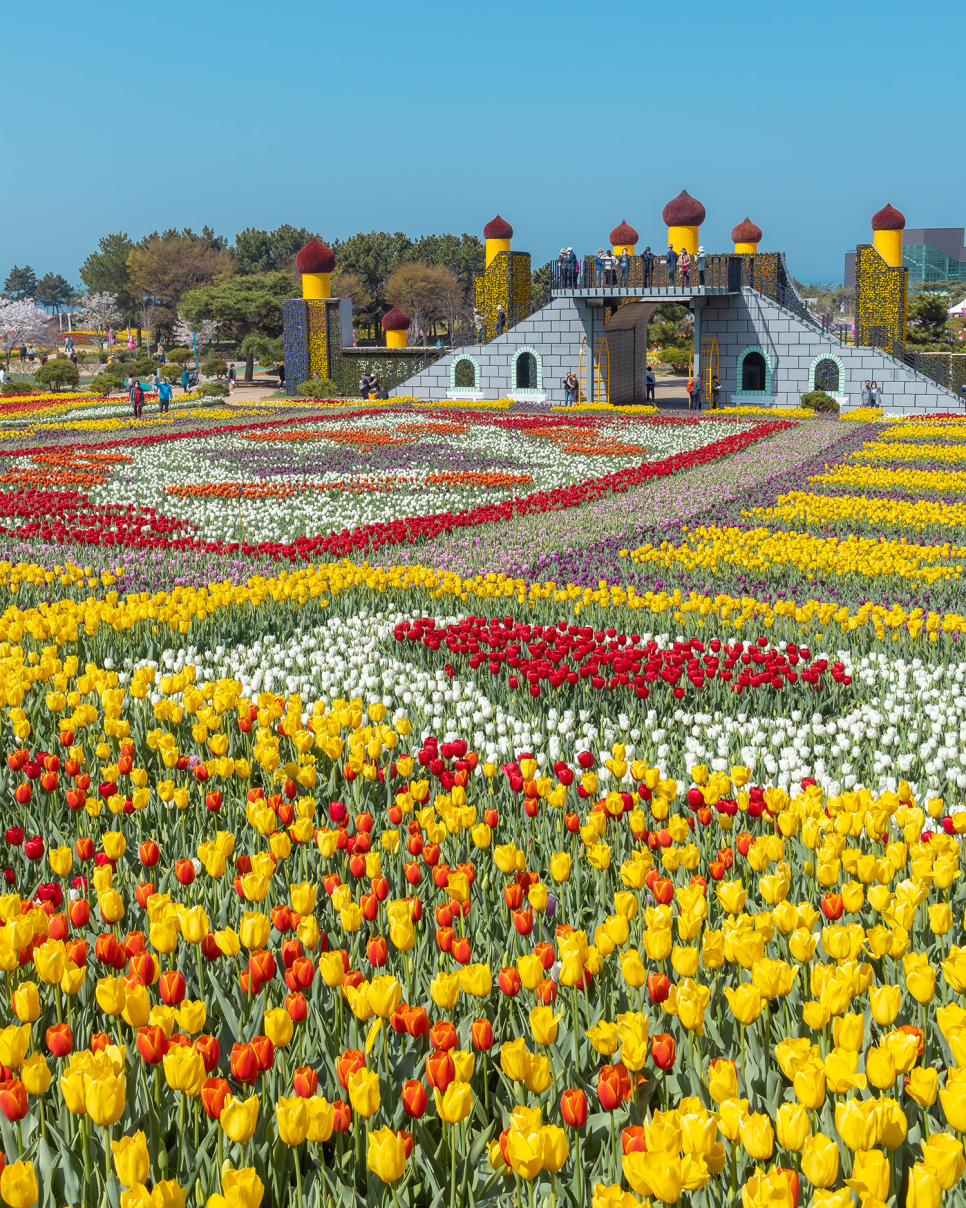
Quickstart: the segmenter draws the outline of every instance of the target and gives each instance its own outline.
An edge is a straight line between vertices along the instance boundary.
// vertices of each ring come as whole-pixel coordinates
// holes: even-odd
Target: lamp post
[[[192,323],[194,348],[195,368],[196,375],[198,372],[199,367],[198,362],[197,337],[196,323]]]

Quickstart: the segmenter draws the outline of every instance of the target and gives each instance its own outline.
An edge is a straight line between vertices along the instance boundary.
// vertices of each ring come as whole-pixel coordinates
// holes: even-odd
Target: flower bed
[[[527,414],[506,409],[288,406],[186,407],[180,420],[115,438],[116,415],[92,406],[82,441],[28,415],[5,420],[0,506],[0,716],[5,824],[0,905],[0,1197],[11,1206],[203,1204],[210,1208],[547,1204],[869,1207],[961,1203],[966,1125],[966,962],[961,837],[966,831],[966,668],[959,546],[961,417],[857,425],[599,413]]]

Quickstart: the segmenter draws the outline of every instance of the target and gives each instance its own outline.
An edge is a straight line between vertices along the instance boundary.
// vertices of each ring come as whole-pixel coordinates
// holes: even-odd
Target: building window
[[[518,349],[516,353],[513,371],[513,380],[516,390],[534,392],[542,390],[542,363],[540,357],[532,347],[525,346]]]
[[[815,368],[813,389],[822,390],[833,395],[838,393],[840,377],[838,364],[833,360],[826,358],[819,361]]]
[[[523,353],[516,360],[516,388],[523,390],[536,389],[536,359],[532,353]]]
[[[738,395],[755,397],[770,396],[772,371],[771,360],[768,354],[759,346],[751,346],[743,351],[738,358],[736,372]]]
[[[477,366],[475,360],[469,357],[461,357],[454,362],[452,383],[453,389],[475,389],[477,382]]]
[[[764,389],[766,370],[764,358],[761,353],[751,352],[745,358],[742,365],[742,391],[760,391]]]

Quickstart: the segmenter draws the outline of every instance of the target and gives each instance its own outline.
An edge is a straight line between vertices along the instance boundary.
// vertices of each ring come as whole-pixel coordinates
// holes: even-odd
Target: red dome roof
[[[758,243],[762,237],[762,232],[759,226],[747,218],[734,227],[731,232],[731,238],[736,243],[742,242],[753,243]]]
[[[704,221],[706,214],[705,208],[701,202],[689,195],[685,189],[678,196],[666,204],[662,212],[663,221],[669,226],[698,226]]]
[[[620,224],[611,231],[609,241],[611,246],[620,245],[632,245],[636,244],[639,238],[638,232],[623,219]]]
[[[904,215],[889,203],[872,217],[871,226],[874,231],[883,230],[887,231],[904,229],[906,221]]]
[[[335,256],[329,247],[314,237],[299,252],[296,257],[296,268],[301,273],[329,273],[335,268]]]
[[[513,227],[498,215],[484,227],[483,232],[485,239],[511,239],[513,235]]]
[[[411,318],[402,310],[394,306],[382,319],[382,328],[387,331],[396,330],[407,330],[411,324]]]

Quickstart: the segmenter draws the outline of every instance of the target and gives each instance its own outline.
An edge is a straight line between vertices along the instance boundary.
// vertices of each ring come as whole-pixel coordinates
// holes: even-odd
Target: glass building
[[[902,262],[909,270],[909,285],[928,282],[951,280],[966,280],[966,246],[964,242],[965,228],[906,228],[902,234]],[[855,253],[850,251],[845,258],[845,288],[854,288],[854,275]]]

